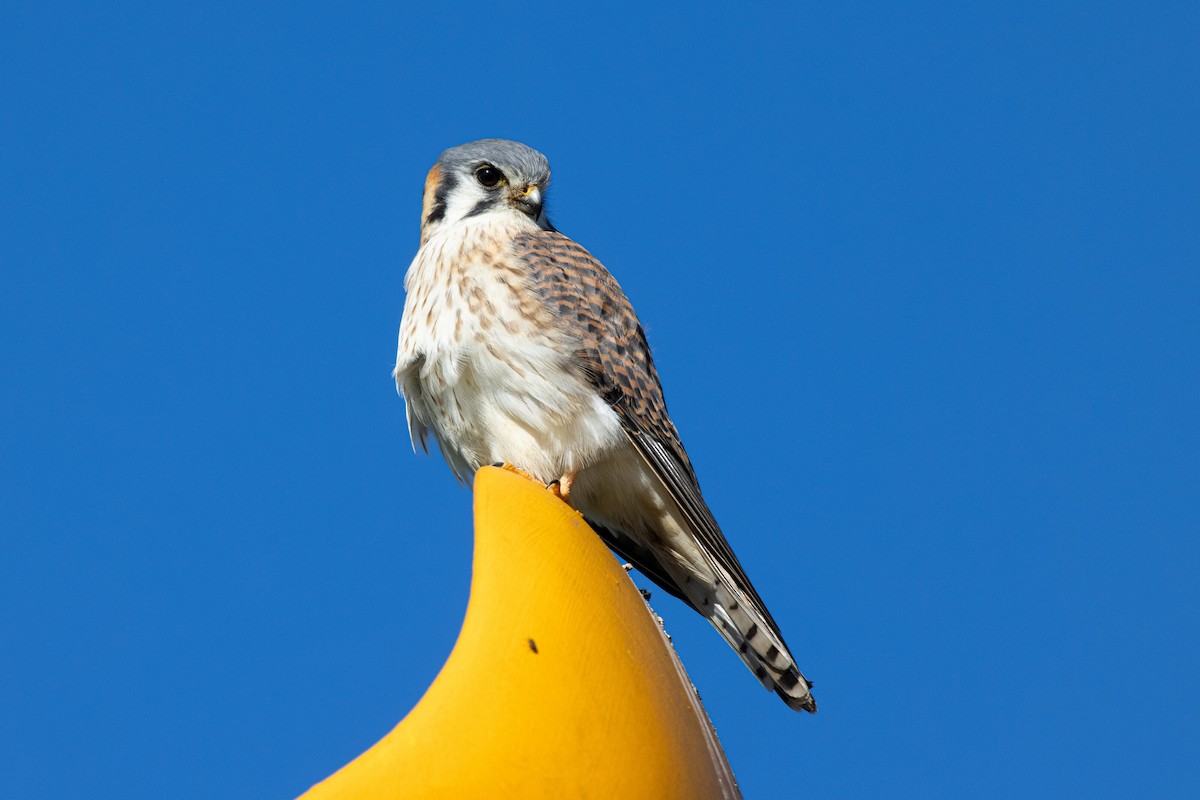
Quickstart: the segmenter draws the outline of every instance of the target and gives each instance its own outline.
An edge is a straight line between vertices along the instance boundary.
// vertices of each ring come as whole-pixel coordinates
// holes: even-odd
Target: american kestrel
[[[425,449],[431,432],[455,476],[468,485],[480,466],[504,462],[557,489],[621,557],[707,618],[759,679],[795,710],[816,711],[810,683],[799,671],[776,624],[748,578],[704,500],[689,459],[667,411],[659,378],[642,328],[627,297],[609,272],[590,253],[550,225],[543,200],[551,175],[544,155],[513,140],[485,139],[445,150],[430,171],[424,189],[420,247],[405,277],[406,300],[400,329],[395,380],[404,398],[412,443]]]

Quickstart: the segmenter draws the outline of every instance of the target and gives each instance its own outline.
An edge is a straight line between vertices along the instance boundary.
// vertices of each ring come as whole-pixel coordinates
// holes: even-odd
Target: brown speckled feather
[[[529,286],[569,332],[578,336],[580,344],[577,354],[577,363],[600,393],[619,413],[627,429],[649,435],[662,442],[691,474],[691,466],[675,428],[668,416],[659,378],[642,328],[630,303],[612,275],[583,247],[556,231],[536,230],[520,234],[513,239],[514,251],[529,269]]]
[[[729,574],[782,641],[782,634],[732,550],[702,496],[694,471],[675,427],[668,416],[663,391],[643,329],[626,295],[606,268],[582,246],[556,231],[534,230],[515,236],[512,249],[529,270],[529,286],[556,315],[557,323],[578,336],[577,365],[617,413],[627,436],[670,494],[696,536],[721,569]],[[646,563],[653,553],[617,540],[615,548],[674,595],[689,600],[658,563]]]

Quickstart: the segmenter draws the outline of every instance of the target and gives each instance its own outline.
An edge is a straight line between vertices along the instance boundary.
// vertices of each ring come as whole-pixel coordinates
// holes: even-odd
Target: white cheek
[[[480,202],[490,199],[491,193],[476,184],[472,176],[461,179],[459,183],[446,199],[446,213],[442,224],[453,224],[462,220],[476,208]]]

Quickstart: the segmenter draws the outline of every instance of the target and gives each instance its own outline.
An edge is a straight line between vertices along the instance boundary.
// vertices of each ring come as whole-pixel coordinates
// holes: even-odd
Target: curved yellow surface
[[[681,666],[635,586],[581,516],[539,485],[505,470],[487,467],[475,479],[476,540],[471,595],[459,639],[443,669],[420,702],[398,726],[361,756],[302,796],[306,799],[407,797],[422,798],[646,798],[655,800],[739,797],[730,768]]]

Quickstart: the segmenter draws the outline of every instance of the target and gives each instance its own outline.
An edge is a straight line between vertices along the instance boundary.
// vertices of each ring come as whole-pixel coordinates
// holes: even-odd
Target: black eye
[[[475,176],[479,183],[486,188],[492,188],[496,186],[504,180],[504,175],[499,169],[489,164],[485,164],[476,169]]]

